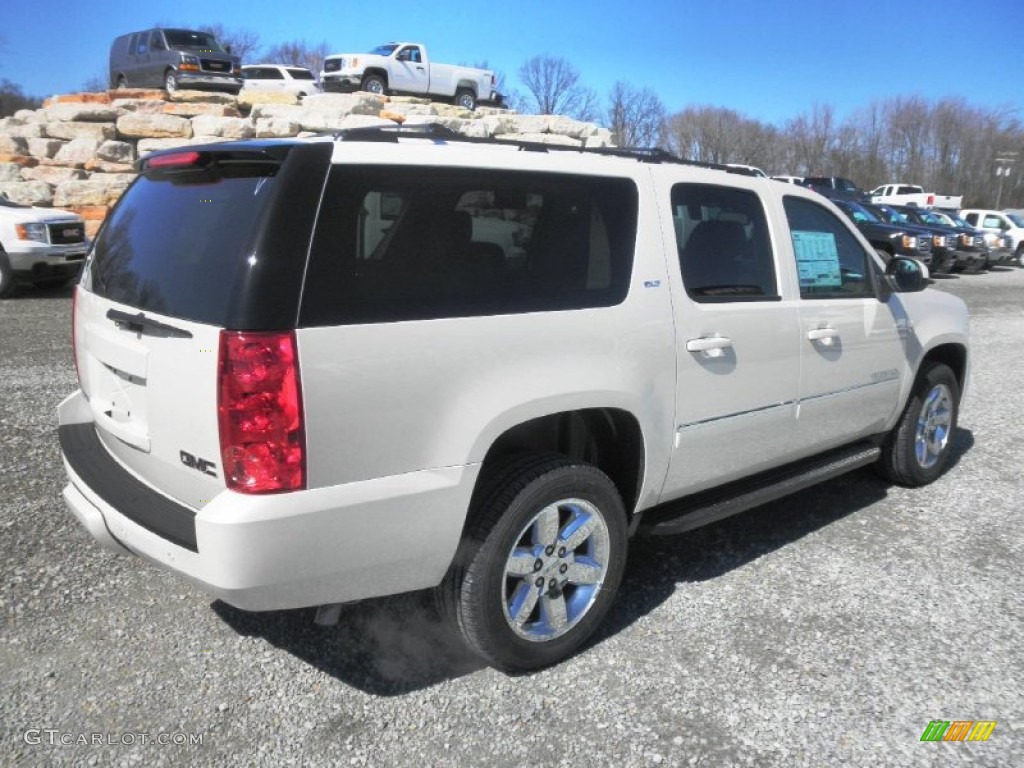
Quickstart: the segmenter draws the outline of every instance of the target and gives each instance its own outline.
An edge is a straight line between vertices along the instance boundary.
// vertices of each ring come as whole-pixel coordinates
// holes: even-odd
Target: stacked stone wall
[[[238,97],[220,93],[132,89],[56,96],[47,100],[39,110],[22,110],[0,121],[0,192],[15,202],[73,210],[86,218],[88,235],[93,237],[112,206],[135,176],[135,162],[153,150],[234,139],[295,137],[364,126],[438,123],[470,137],[493,137],[581,147],[610,146],[611,132],[599,126],[560,116],[521,115],[509,110],[481,107],[472,112],[455,106],[409,97],[384,97],[366,93],[313,95],[299,100],[287,94],[241,93]]]

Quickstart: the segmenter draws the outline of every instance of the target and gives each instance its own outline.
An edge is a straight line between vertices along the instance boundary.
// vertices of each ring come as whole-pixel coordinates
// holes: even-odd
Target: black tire
[[[939,363],[926,363],[918,375],[903,413],[899,421],[884,444],[878,466],[883,475],[895,483],[909,487],[917,487],[933,482],[946,470],[950,460],[953,434],[957,424],[960,396],[960,388],[956,376],[947,365]]]
[[[380,95],[386,95],[387,86],[384,78],[378,75],[372,74],[364,77],[361,83],[361,90]]]
[[[1017,266],[1024,267],[1024,242],[1017,246],[1014,256]]]
[[[454,99],[455,105],[462,107],[470,111],[475,110],[476,104],[476,98],[472,90],[463,88],[457,90]]]
[[[14,291],[16,287],[16,281],[6,253],[0,248],[0,300],[9,297]]]
[[[174,70],[166,70],[164,81],[164,89],[169,94],[173,93],[178,90],[178,82]]]
[[[627,550],[626,513],[618,491],[609,478],[597,468],[556,454],[517,457],[488,472],[474,498],[472,517],[455,562],[437,592],[442,609],[457,626],[469,647],[498,669],[509,671],[533,670],[562,660],[578,649],[595,631],[612,603],[624,572]],[[570,551],[558,543],[572,544],[571,525],[585,520],[594,527],[577,529],[586,537]],[[517,622],[508,611],[521,600],[522,618]],[[525,567],[521,571],[512,567],[516,560]]]

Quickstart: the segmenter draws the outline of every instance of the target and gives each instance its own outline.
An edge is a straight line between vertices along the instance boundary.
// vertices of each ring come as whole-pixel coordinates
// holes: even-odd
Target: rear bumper
[[[224,490],[201,509],[192,509],[159,493],[122,467],[97,438],[82,392],[76,392],[59,406],[61,447],[69,482],[63,496],[71,512],[103,547],[115,552],[131,552],[187,578],[213,596],[244,610],[288,609],[348,601],[432,587],[440,582],[455,554],[479,465],[430,470],[330,487],[272,495],[247,495]]]

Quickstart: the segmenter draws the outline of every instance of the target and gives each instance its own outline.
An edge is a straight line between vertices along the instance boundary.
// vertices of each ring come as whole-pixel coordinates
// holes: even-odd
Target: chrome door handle
[[[819,342],[824,346],[831,346],[839,337],[838,332],[832,328],[827,327],[810,330],[807,334],[808,341]]]
[[[704,357],[711,358],[723,357],[726,349],[732,347],[732,342],[730,338],[719,336],[712,336],[687,340],[686,346],[688,352],[700,352]]]

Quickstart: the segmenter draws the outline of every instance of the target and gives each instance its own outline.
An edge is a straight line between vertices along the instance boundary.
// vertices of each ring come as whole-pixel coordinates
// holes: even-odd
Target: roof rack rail
[[[397,123],[393,125],[367,126],[336,131],[331,134],[336,141],[381,142],[397,143],[400,138],[423,138],[432,139],[440,143],[452,141],[466,143],[515,146],[524,151],[549,152],[555,151],[618,157],[656,164],[668,163],[719,170],[740,175],[756,175],[743,168],[737,168],[718,163],[711,163],[684,159],[660,147],[594,147],[574,146],[513,139],[468,136],[439,123],[419,123],[408,126]]]

